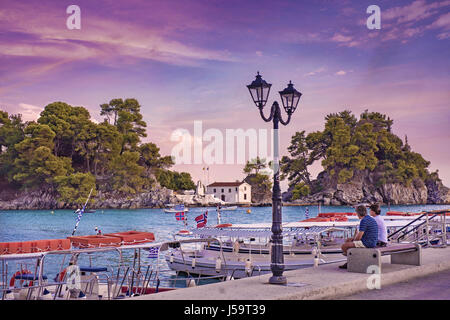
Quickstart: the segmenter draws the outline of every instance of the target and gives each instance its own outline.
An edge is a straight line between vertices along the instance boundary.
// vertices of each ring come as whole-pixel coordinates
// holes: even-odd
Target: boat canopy
[[[217,229],[218,228],[204,227],[206,228],[194,229],[192,230],[193,234],[200,236],[217,237],[222,236],[236,238],[240,237],[261,238],[271,238],[272,232],[270,228],[251,229],[235,228],[236,229],[231,228]],[[343,231],[344,229],[337,228],[333,227],[323,226],[315,226],[304,228],[305,227],[283,229],[283,236],[306,235],[316,235],[324,232],[331,231]]]
[[[283,230],[289,228],[307,228],[322,227],[349,228],[357,228],[360,223],[359,218],[358,220],[346,221],[338,221],[316,222],[301,222],[303,221],[295,222],[287,222],[282,224]],[[272,224],[270,223],[256,223],[254,224],[233,224],[231,228],[240,229],[270,229]],[[385,223],[387,227],[402,227],[410,223],[411,223],[410,219],[398,219],[394,220],[386,220]],[[411,224],[414,225],[422,223],[424,221],[417,221]]]

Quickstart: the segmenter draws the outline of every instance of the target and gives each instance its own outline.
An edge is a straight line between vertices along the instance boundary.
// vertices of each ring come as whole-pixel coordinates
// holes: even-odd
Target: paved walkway
[[[242,279],[177,290],[132,298],[138,300],[275,300],[328,299],[338,299],[369,290],[368,285],[370,275],[350,272],[337,268],[341,263],[336,263],[313,268],[309,268],[285,272],[288,282],[287,286],[272,285],[268,284],[269,275],[258,276]],[[390,256],[382,257],[381,288],[397,283],[408,281],[412,279],[450,270],[450,247],[446,248],[429,248],[422,251],[422,266],[394,265],[389,263]],[[421,292],[426,292],[426,288],[415,288],[419,297]],[[379,293],[384,291],[375,290]]]
[[[400,283],[389,285],[378,290],[370,290],[346,297],[341,298],[345,300],[450,300],[450,269],[445,271],[423,277],[411,279]]]

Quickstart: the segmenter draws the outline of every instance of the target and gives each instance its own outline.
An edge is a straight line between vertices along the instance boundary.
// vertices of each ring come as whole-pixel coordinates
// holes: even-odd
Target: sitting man
[[[360,220],[359,230],[353,238],[346,239],[345,243],[341,247],[344,255],[347,256],[348,249],[353,248],[373,248],[376,246],[378,238],[378,227],[376,221],[371,217],[367,213],[366,207],[362,205],[356,207],[356,212]],[[345,264],[338,267],[346,270],[347,266],[347,262]]]
[[[386,225],[383,218],[382,218],[380,214],[381,212],[380,208],[378,204],[371,204],[373,205],[369,206],[370,210],[370,216],[374,218],[377,223],[378,227],[378,238],[377,247],[384,247],[386,246],[388,242],[387,237],[387,230]]]

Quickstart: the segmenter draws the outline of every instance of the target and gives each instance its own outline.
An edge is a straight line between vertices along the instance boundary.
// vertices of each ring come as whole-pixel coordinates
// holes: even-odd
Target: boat
[[[31,241],[11,242],[4,242],[0,243],[0,255],[9,255],[20,254],[35,253],[52,251],[65,250],[70,248],[71,244],[69,239],[49,239],[47,240],[35,240]]]
[[[108,245],[104,242],[99,242],[90,236],[83,236],[89,243],[88,247],[77,239],[36,240],[36,250],[29,249],[20,251],[12,248],[32,248],[28,244],[16,245],[1,243],[0,266],[1,283],[0,288],[1,300],[107,300],[126,299],[133,296],[151,294],[214,282],[228,280],[222,275],[214,275],[207,277],[194,277],[190,274],[183,276],[168,269],[162,269],[160,261],[160,254],[174,246],[171,242],[155,242],[145,233],[127,232],[114,233],[120,243],[113,243]],[[58,266],[51,276],[47,272],[49,265]],[[94,261],[108,261],[108,265],[94,264]],[[17,264],[17,270],[10,267]],[[185,240],[186,243],[199,241]]]
[[[182,210],[168,209],[164,209],[164,212],[167,213],[173,213],[184,212],[188,212],[189,210],[190,209],[186,208]]]
[[[271,272],[271,255],[272,245],[270,241],[272,233],[270,228],[247,228],[242,225],[236,229],[232,224],[223,223],[215,226],[191,230],[194,237],[201,239],[209,238],[214,240],[194,249],[180,247],[165,256],[169,268],[175,271],[208,276],[220,273],[236,279],[250,276],[266,274]],[[283,231],[285,242],[283,246],[283,251],[286,271],[326,264],[345,260],[341,250],[341,246],[347,236],[346,229],[333,227],[311,227],[307,228],[297,228]]]
[[[215,210],[222,211],[235,211],[237,208],[237,206],[221,207],[220,206]]]
[[[82,213],[94,213],[97,211],[92,209],[87,209]],[[77,210],[73,212],[77,214],[81,211],[81,210],[82,209],[77,209]]]
[[[182,230],[177,231],[176,235],[183,236],[189,236],[193,235],[193,232],[189,230],[184,229]]]
[[[73,246],[81,248],[99,247],[128,245],[135,244],[151,242],[155,240],[154,233],[135,231],[125,231],[127,232],[112,233],[101,235],[75,236],[67,237],[71,242]]]
[[[423,214],[420,212],[406,212],[392,211],[388,211],[386,214],[386,216],[407,216],[405,217],[412,216],[417,216]]]
[[[200,237],[214,236],[222,240],[219,242],[212,242],[204,249],[209,250],[231,252],[258,254],[270,254],[271,247],[270,240],[272,233],[270,229],[253,229],[233,228],[231,224],[224,224],[209,228],[205,228],[193,230],[193,234]],[[284,238],[283,251],[283,255],[306,255],[311,254],[315,250],[323,254],[334,253],[342,253],[341,247],[345,240],[350,236],[350,231],[343,228],[329,227],[311,227],[307,228],[303,228],[287,229],[283,231],[283,240]]]
[[[167,213],[173,213],[184,212],[188,212],[189,210],[187,207],[186,209],[184,205],[175,205],[175,206],[167,208],[164,209],[164,212]]]
[[[176,250],[166,254],[165,258],[169,268],[179,273],[184,273],[205,276],[210,276],[220,274],[227,278],[238,279],[253,276],[271,273],[271,259],[270,254],[254,254],[250,252],[247,254],[236,252],[226,252],[222,250],[217,251],[213,250],[208,250],[204,247],[199,249],[183,249],[181,245]],[[310,253],[312,254],[299,256],[297,255],[284,255],[284,261],[285,271],[294,270],[342,261],[346,260],[342,254],[328,254],[326,255],[315,252]],[[221,241],[211,237],[211,241]]]
[[[241,271],[245,269],[245,263],[249,261],[245,256],[250,255],[254,258],[265,256],[265,260],[261,258],[251,263],[258,266],[258,273],[269,272],[271,245],[269,241],[272,234],[271,229],[271,223],[241,224],[220,223],[220,218],[216,226],[191,230],[193,237],[209,237],[218,239],[199,249],[194,253],[186,253],[181,250],[172,254],[172,257],[165,257],[170,261],[169,267],[178,271],[185,270],[210,275],[215,267],[214,262],[220,254],[224,254],[220,263],[227,261],[227,268],[232,270],[228,274],[238,272],[232,277],[239,277],[244,275]],[[352,213],[324,213],[320,216],[296,222],[287,222],[282,224],[283,236],[283,253],[289,264],[288,268],[292,269],[313,266],[315,254],[321,258],[319,264],[326,263],[330,260],[337,261],[343,257],[341,247],[346,238],[351,237],[359,226],[359,219]],[[399,230],[413,230],[425,222],[422,218],[416,221],[406,217],[386,216],[384,221],[388,229],[388,234],[394,234]],[[192,269],[192,264],[198,267]]]

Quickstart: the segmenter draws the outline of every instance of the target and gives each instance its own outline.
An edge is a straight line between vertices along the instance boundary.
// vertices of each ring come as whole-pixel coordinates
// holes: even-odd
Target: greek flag
[[[77,220],[75,221],[79,222],[80,221],[84,211],[84,207],[83,209],[80,210],[79,208],[77,211]]]
[[[159,250],[159,248],[157,247],[153,247],[149,248],[149,253],[148,258],[158,258]]]
[[[72,235],[72,237],[75,233],[82,216],[84,212],[88,202],[91,196],[93,188],[91,188],[89,195],[84,205],[81,210],[79,209],[76,211],[77,215],[77,219],[76,224],[73,230]]]

